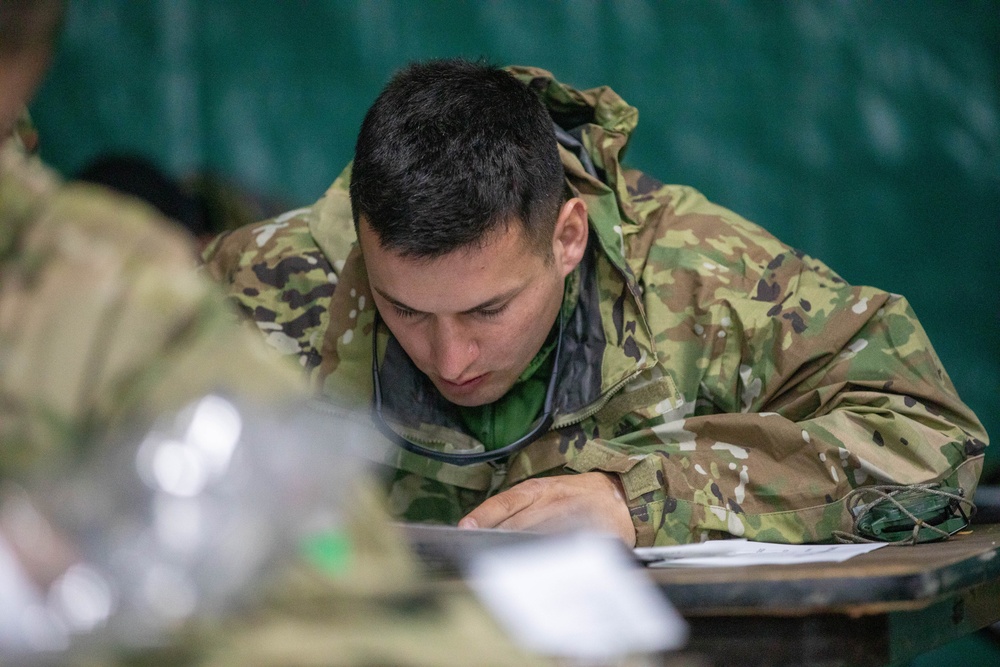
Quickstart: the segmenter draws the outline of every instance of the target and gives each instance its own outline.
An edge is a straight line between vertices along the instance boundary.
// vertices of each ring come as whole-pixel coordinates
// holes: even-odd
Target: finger
[[[506,518],[494,527],[505,530],[525,531],[545,533],[554,533],[585,528],[587,522],[574,514],[574,507],[569,503],[556,501],[542,504],[536,503],[530,505]]]
[[[635,546],[636,537],[635,528],[619,482],[615,477],[601,473],[595,473],[586,478],[583,474],[570,480],[578,485],[585,483],[588,489],[586,494],[568,494],[559,492],[558,488],[546,487],[544,496],[494,526],[500,529],[550,533],[580,530],[595,531],[618,537],[630,548]],[[568,481],[562,478],[553,478],[560,482]]]
[[[536,501],[538,495],[536,480],[528,480],[486,500],[459,521],[458,528],[495,528]]]

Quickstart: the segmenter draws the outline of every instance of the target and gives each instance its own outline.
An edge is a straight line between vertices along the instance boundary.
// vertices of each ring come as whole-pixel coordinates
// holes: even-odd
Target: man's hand
[[[636,535],[620,481],[616,475],[602,472],[588,472],[527,480],[501,493],[486,500],[458,523],[459,528],[495,528],[549,532],[578,528],[598,530],[618,536],[631,548],[635,545]]]

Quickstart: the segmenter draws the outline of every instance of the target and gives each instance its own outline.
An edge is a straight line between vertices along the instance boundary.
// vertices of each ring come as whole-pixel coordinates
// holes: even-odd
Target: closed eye
[[[408,318],[416,316],[417,312],[413,310],[401,307],[397,305],[393,304],[393,309],[397,316],[404,318]]]
[[[507,308],[509,304],[503,304],[505,305],[496,308],[486,309],[480,309],[475,311],[476,314],[483,317],[488,319],[497,317],[501,315]]]

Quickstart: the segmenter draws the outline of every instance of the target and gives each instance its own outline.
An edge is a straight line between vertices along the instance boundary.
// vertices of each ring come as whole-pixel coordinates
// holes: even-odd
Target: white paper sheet
[[[571,659],[571,664],[603,664],[621,656],[671,650],[681,647],[687,639],[687,624],[662,593],[634,563],[621,543],[608,537],[580,534],[549,537],[541,540],[497,548],[477,554],[470,565],[468,581],[481,600],[516,641],[532,651]]]
[[[851,544],[795,545],[754,542],[744,539],[713,540],[702,543],[675,546],[635,548],[635,553],[648,567],[730,567],[830,562],[842,562],[855,556],[883,547],[887,543],[861,544]]]

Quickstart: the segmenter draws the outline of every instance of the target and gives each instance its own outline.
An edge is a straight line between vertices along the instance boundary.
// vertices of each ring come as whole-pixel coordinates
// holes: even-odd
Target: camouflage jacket
[[[620,162],[638,113],[607,87],[577,92],[533,67],[511,69],[542,96],[557,126],[568,185],[587,202],[594,242],[573,321],[567,327],[555,424],[550,432],[505,463],[456,467],[394,449],[389,495],[392,511],[405,519],[454,522],[488,496],[534,476],[601,470],[621,475],[640,547],[735,535],[767,542],[829,541],[832,531],[851,529],[844,497],[858,485],[941,481],[975,491],[987,438],[979,421],[960,400],[905,298],[872,288],[848,285],[823,263],[785,245],[763,229],[714,204],[689,187],[662,184]],[[372,396],[371,363],[374,308],[354,231],[348,194],[349,166],[315,205],[221,236],[206,252],[207,266],[277,350],[296,357],[321,392],[342,403],[367,406]],[[475,446],[408,361],[384,340],[389,407],[411,437],[441,440],[455,447]]]
[[[196,256],[192,242],[148,206],[90,185],[65,184],[36,158],[29,156],[15,137],[0,144],[0,475],[22,473],[32,464],[73,450],[89,438],[102,436],[117,426],[135,427],[162,412],[172,410],[211,390],[260,402],[305,395],[301,378],[233,322],[230,307],[214,285],[195,272]]]

